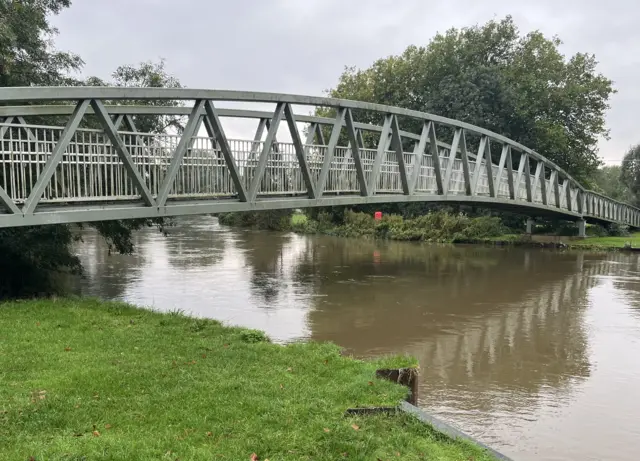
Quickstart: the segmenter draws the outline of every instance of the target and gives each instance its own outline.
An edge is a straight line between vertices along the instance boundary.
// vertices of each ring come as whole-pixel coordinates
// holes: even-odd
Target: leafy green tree
[[[72,84],[76,81],[69,73],[80,70],[84,63],[80,57],[72,53],[59,51],[53,47],[53,39],[58,31],[48,23],[48,17],[59,13],[71,4],[71,0],[30,0],[26,1],[0,0],[0,86],[49,85]]]
[[[107,84],[125,86],[160,86],[179,87],[180,83],[166,72],[163,61],[158,64],[148,62],[137,66],[121,66],[112,74],[113,82],[106,83],[95,77],[82,81],[71,74],[80,71],[83,64],[81,58],[71,53],[55,50],[53,40],[57,31],[48,23],[48,17],[57,13],[70,6],[70,0],[41,0],[19,1],[0,0],[0,86]],[[69,224],[33,227],[0,229],[0,298],[51,294],[60,291],[58,273],[80,273],[82,269],[80,262],[72,249],[79,236]],[[165,224],[163,220],[140,219],[132,220],[89,223],[107,240],[110,249],[123,253],[133,252],[132,232],[145,226],[156,226],[162,230]],[[136,121],[140,130],[160,132],[170,126],[179,129],[179,118],[153,117],[144,117]],[[178,104],[164,101],[163,104]],[[91,120],[85,117],[90,125]]]
[[[182,86],[179,80],[167,72],[164,59],[156,63],[152,61],[142,62],[137,66],[127,65],[119,66],[111,76],[112,80],[108,82],[94,76],[87,79],[83,84],[90,86],[146,87],[163,88],[181,88]],[[146,133],[162,133],[171,128],[178,132],[183,132],[186,117],[166,115],[157,116],[139,115],[133,117],[137,130]],[[125,100],[116,102],[118,104],[162,106],[182,106],[182,101],[162,100]],[[106,105],[110,101],[105,101]]]
[[[498,21],[490,21],[483,25],[449,30],[443,34],[439,33],[425,46],[409,46],[402,54],[379,59],[366,69],[346,68],[335,87],[329,91],[329,96],[379,103],[438,114],[483,127],[504,135],[541,153],[579,180],[589,182],[600,165],[597,144],[598,138],[609,136],[604,120],[609,98],[613,92],[612,81],[596,71],[597,64],[594,55],[579,53],[567,59],[559,52],[560,40],[556,37],[548,39],[538,30],[522,36],[511,16]],[[379,114],[359,112],[354,117],[363,122],[380,123]],[[417,121],[401,120],[401,128],[421,132]],[[439,133],[445,142],[450,134],[445,131]]]
[[[623,158],[620,170],[620,180],[629,191],[631,195],[632,204],[636,206],[640,206],[640,144],[631,147]]]
[[[619,165],[606,165],[599,169],[595,175],[595,185],[594,189],[616,200],[628,203],[634,202],[634,195],[622,178],[622,167]]]

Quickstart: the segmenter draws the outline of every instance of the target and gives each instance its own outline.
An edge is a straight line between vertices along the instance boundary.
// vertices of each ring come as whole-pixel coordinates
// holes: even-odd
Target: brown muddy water
[[[214,217],[197,217],[180,220],[165,238],[152,228],[136,234],[136,255],[109,255],[104,243],[88,230],[78,250],[87,272],[76,288],[82,294],[120,300],[164,310],[180,309],[191,314],[264,330],[277,342],[306,338],[334,341],[355,355],[364,357],[390,353],[408,353],[420,359],[420,406],[516,460],[636,460],[640,451],[640,259],[632,254],[560,252],[534,249],[434,246],[395,242],[377,242],[232,229],[220,226]]]

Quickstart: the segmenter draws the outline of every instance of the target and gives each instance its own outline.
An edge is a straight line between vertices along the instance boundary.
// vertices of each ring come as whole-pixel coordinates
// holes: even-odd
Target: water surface
[[[575,253],[522,249],[434,246],[395,242],[376,242],[231,229],[219,225],[213,216],[181,219],[165,238],[152,228],[135,235],[136,255],[108,255],[105,244],[89,230],[78,250],[88,273],[77,289],[84,294],[127,301],[164,310],[180,309],[192,314],[265,330],[275,341],[303,338],[332,341],[361,357],[392,353],[410,353],[421,361],[419,405],[517,460],[635,460],[640,449],[640,261],[637,255]]]

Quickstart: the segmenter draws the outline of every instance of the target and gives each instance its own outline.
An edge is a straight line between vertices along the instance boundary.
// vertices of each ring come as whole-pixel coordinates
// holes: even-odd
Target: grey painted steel
[[[156,206],[156,203],[144,181],[127,148],[118,133],[116,128],[112,122],[101,101],[97,100],[92,100],[90,104],[94,111],[98,119],[103,126],[106,133],[116,150],[118,155],[122,161],[128,173],[131,177],[135,186],[139,191],[145,204],[149,206]]]
[[[508,457],[500,453],[488,446],[461,431],[447,423],[411,404],[404,401],[400,403],[399,409],[404,412],[411,414],[421,421],[431,426],[436,430],[455,440],[464,440],[482,448],[488,452],[497,459],[504,461],[513,461]]]
[[[322,166],[318,182],[318,197],[321,197],[324,193],[328,176],[335,150],[339,141],[342,125],[344,121],[346,113],[346,109],[342,108],[339,108],[334,123]]]
[[[640,226],[640,210],[588,190],[543,156],[498,134],[451,119],[420,112],[362,102],[282,94],[182,89],[77,87],[69,88],[0,88],[0,103],[27,102],[25,106],[0,106],[0,117],[7,117],[0,126],[0,206],[8,211],[0,214],[0,227],[83,221],[278,208],[410,201],[439,201],[482,204],[515,210],[529,215],[548,214],[574,220],[586,219]],[[133,122],[133,115],[190,115],[183,136],[139,132]],[[260,120],[254,141],[228,139],[219,120],[226,116]],[[216,108],[212,101],[274,102],[274,112]],[[104,105],[104,101],[139,100],[192,100],[193,107],[157,106]],[[66,128],[29,125],[24,117],[71,114]],[[292,104],[335,108],[337,118],[293,114]],[[383,126],[354,122],[351,109],[374,110],[384,116]],[[398,116],[421,120],[422,132],[418,134],[400,130]],[[84,113],[98,116],[104,130],[78,128]],[[276,142],[276,134],[283,115],[291,132],[292,142]],[[436,139],[436,126],[452,129],[453,137],[451,145]],[[378,149],[368,149],[364,143],[363,132],[379,134]],[[77,100],[77,106],[37,105],[41,102]],[[299,123],[310,124],[304,145],[296,127]],[[497,143],[501,153],[497,166],[491,160],[491,146]],[[467,136],[480,144],[476,155],[467,151]],[[332,126],[330,140],[325,144],[322,127]],[[347,147],[340,146],[342,127],[346,127]],[[207,137],[198,136],[197,130],[204,123]],[[414,146],[410,153],[402,150],[407,141]],[[264,129],[268,128],[266,140],[262,141]],[[131,131],[121,131],[125,122]],[[512,170],[517,160],[517,174]]]
[[[354,162],[358,181],[360,188],[360,194],[363,196],[369,196],[369,189],[367,183],[362,160],[360,153],[360,147],[364,147],[364,142],[360,131],[360,140],[361,144],[360,146],[357,137],[351,110],[347,110],[345,116],[347,131],[351,148],[352,155]]]
[[[371,193],[375,193],[377,188],[377,183],[379,178],[380,170],[385,153],[387,149],[387,144],[393,119],[393,115],[386,115],[384,121],[382,131],[379,140],[372,171],[370,182],[368,188]]]
[[[395,151],[403,194],[410,195],[410,189],[407,174],[402,143],[397,117],[394,116],[391,123],[391,145]],[[438,189],[438,193],[442,195],[442,184],[440,174],[439,158],[436,154],[434,161],[437,178],[440,178]],[[437,151],[437,147],[434,142],[434,147]]]
[[[259,186],[268,160],[268,156],[272,148],[284,109],[284,103],[278,103],[268,128],[266,140],[264,143],[262,151],[258,160],[258,165],[256,169],[254,177],[252,179],[249,195],[249,200],[252,201],[256,199]]]
[[[206,115],[205,122],[205,127],[210,138],[216,140],[219,146],[227,166],[229,170],[240,201],[247,201],[248,197],[244,185],[241,180],[232,152],[217,113],[216,109],[211,101],[206,101],[205,106]]]
[[[33,213],[36,207],[53,175],[55,170],[80,123],[89,104],[90,100],[86,99],[80,101],[77,105],[61,136],[46,163],[42,172],[39,176],[34,187],[27,198],[22,210],[25,215]]]
[[[295,116],[290,104],[286,104],[284,107],[284,112],[285,116],[293,142],[295,151],[297,158],[307,190],[309,199],[313,199],[316,198],[316,190],[311,175],[304,148],[297,127]]]
[[[158,194],[157,201],[158,206],[162,206],[166,203],[171,187],[172,187],[188,145],[195,132],[200,116],[200,111],[206,102],[201,99],[196,101],[189,118],[183,134],[174,152],[163,182]]]

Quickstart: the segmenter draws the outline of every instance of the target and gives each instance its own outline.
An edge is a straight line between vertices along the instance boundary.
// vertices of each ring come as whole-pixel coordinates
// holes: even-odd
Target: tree
[[[640,144],[631,147],[625,155],[624,155],[620,169],[620,177],[621,181],[628,189],[631,195],[633,205],[640,206]]]
[[[48,23],[48,16],[57,14],[70,6],[71,0],[30,0],[26,1],[0,0],[0,86],[49,85],[71,84],[76,81],[68,73],[75,71],[79,71],[84,63],[80,57],[72,53],[57,51],[53,46],[53,38],[58,32]]]
[[[547,39],[539,30],[521,36],[511,16],[498,21],[490,21],[483,25],[449,30],[443,34],[439,33],[425,46],[410,46],[400,55],[376,60],[371,67],[363,70],[347,67],[334,88],[328,91],[330,96],[385,104],[442,115],[489,129],[530,147],[556,163],[579,181],[590,182],[600,163],[597,147],[598,138],[609,136],[605,124],[605,113],[610,95],[614,92],[611,80],[596,72],[597,61],[593,55],[579,53],[567,59],[559,52],[560,39]],[[361,111],[355,115],[359,122],[380,123],[380,115]],[[420,133],[417,121],[401,120],[402,128]]]
[[[146,87],[165,88],[181,88],[182,86],[177,78],[167,73],[165,66],[165,61],[161,59],[158,63],[152,61],[142,62],[139,66],[125,65],[118,67],[112,75],[112,82],[107,82],[94,76],[87,79],[84,84],[90,86]],[[185,117],[164,115],[158,116],[141,115],[133,117],[137,130],[144,133],[164,133],[167,129],[172,128],[179,132],[183,131]],[[182,101],[160,100],[126,100],[117,102],[120,104],[162,106],[182,106]]]
[[[635,199],[633,194],[622,178],[622,167],[619,165],[609,165],[601,167],[596,173],[595,178],[595,185],[594,190],[606,195],[612,199],[628,203],[633,203]]]
[[[83,81],[70,75],[81,70],[83,63],[79,57],[71,53],[57,51],[53,46],[53,38],[57,31],[48,24],[47,17],[70,6],[70,0],[42,0],[16,1],[0,0],[0,86],[106,84],[96,77]],[[73,245],[79,238],[70,225],[52,225],[35,227],[0,229],[0,298],[49,294],[59,291],[58,279],[54,275],[61,272],[80,273],[82,268],[79,259],[73,254]],[[180,82],[165,71],[163,61],[158,64],[147,62],[137,66],[121,66],[114,72],[112,84],[124,86],[163,86],[180,87]],[[108,242],[110,250],[126,253],[133,251],[132,232],[146,226],[157,226],[162,230],[165,223],[160,219],[140,219],[133,220],[90,223]],[[178,127],[179,118],[154,117],[143,117],[136,122],[141,129],[159,133],[168,126]],[[92,120],[86,116],[85,124],[91,125]],[[163,100],[163,104],[178,104]]]

